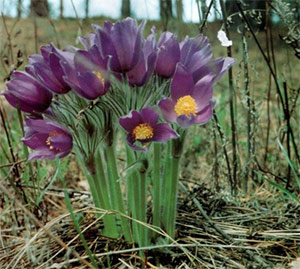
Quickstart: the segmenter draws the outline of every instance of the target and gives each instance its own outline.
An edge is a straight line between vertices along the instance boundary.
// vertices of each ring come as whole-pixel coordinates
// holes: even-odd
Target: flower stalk
[[[105,150],[105,156],[107,161],[108,171],[108,178],[110,185],[110,195],[112,203],[113,208],[123,214],[126,214],[123,198],[123,197],[120,184],[117,165],[116,160],[114,144],[109,144],[111,145],[106,145]],[[132,239],[129,223],[128,219],[123,217],[120,217],[122,232],[126,240],[130,242]]]

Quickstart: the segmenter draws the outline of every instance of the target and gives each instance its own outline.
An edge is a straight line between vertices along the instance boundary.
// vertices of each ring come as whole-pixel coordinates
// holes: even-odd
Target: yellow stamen
[[[136,140],[142,140],[152,138],[154,134],[153,132],[153,128],[147,123],[142,123],[135,127],[133,131],[133,135]]]
[[[93,73],[96,77],[97,75],[97,78],[101,81],[103,88],[105,85],[105,80],[101,73],[98,71],[93,71]]]
[[[189,95],[187,95],[178,99],[174,109],[178,116],[185,115],[189,117],[193,114],[195,117],[196,115],[197,105],[195,99]]]

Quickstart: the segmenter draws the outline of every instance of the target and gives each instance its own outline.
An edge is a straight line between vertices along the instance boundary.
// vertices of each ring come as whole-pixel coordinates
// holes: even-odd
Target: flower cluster
[[[221,58],[213,59],[208,39],[201,35],[194,38],[187,38],[180,42],[174,33],[163,32],[156,43],[156,31],[154,27],[148,38],[143,36],[144,23],[139,24],[133,19],[129,18],[115,23],[105,22],[104,26],[93,25],[94,31],[88,38],[83,37],[79,38],[85,49],[78,49],[73,47],[72,51],[60,50],[52,44],[41,47],[41,54],[29,56],[29,62],[24,71],[14,71],[11,81],[6,84],[6,90],[3,94],[11,105],[29,114],[26,124],[26,137],[22,140],[27,146],[37,151],[29,159],[64,157],[72,150],[72,135],[66,128],[46,116],[50,114],[55,115],[52,109],[53,100],[58,101],[61,95],[68,95],[70,92],[85,100],[94,100],[105,97],[114,87],[113,81],[116,80],[132,88],[143,87],[147,84],[152,83],[153,93],[158,85],[152,82],[170,80],[170,90],[157,95],[160,99],[153,99],[153,103],[136,110],[128,105],[127,116],[123,115],[119,120],[120,125],[128,132],[127,139],[129,146],[136,150],[146,150],[149,142],[164,142],[179,136],[168,124],[176,123],[179,127],[186,128],[193,124],[204,124],[211,118],[214,105],[212,98],[214,84],[235,61],[231,58]],[[159,122],[159,114],[156,105],[160,111],[162,119],[168,123]]]

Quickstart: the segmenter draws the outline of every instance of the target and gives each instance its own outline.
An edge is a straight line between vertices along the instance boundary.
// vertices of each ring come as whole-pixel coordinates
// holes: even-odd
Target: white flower
[[[223,46],[227,47],[232,46],[232,42],[233,41],[229,40],[228,39],[225,32],[221,30],[219,31],[218,32],[217,38],[220,40],[222,46]]]

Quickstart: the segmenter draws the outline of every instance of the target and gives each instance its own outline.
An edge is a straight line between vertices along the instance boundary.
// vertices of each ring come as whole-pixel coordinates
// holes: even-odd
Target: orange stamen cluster
[[[175,111],[178,116],[185,115],[189,117],[192,115],[196,116],[197,106],[195,99],[189,95],[187,95],[178,99],[176,104],[174,108]]]
[[[142,123],[138,125],[134,128],[134,129],[132,133],[136,141],[137,140],[143,140],[152,138],[154,134],[153,132],[153,128],[147,123]]]

